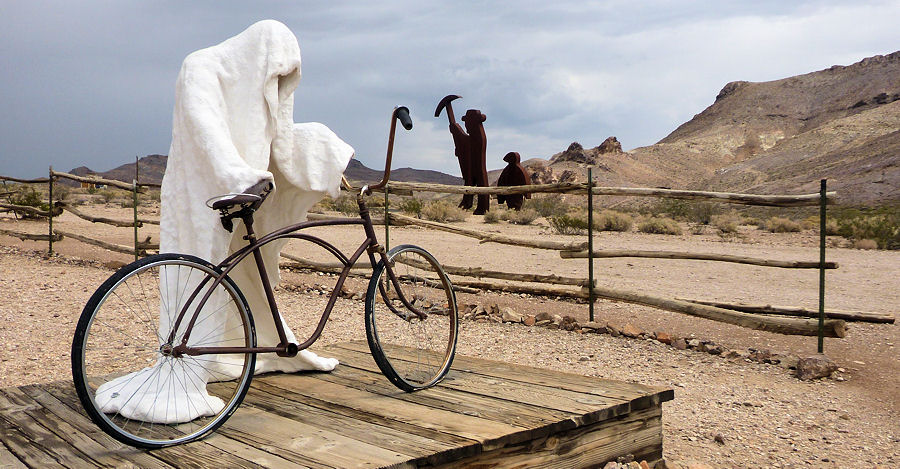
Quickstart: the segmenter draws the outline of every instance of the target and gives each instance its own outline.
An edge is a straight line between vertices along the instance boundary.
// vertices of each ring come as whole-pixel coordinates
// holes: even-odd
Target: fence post
[[[138,158],[136,155],[135,173],[135,177],[133,181],[133,222],[134,244],[134,258],[136,262],[139,258],[138,249],[138,213],[137,209],[138,203],[138,180],[139,176],[138,165]]]
[[[588,194],[588,281],[589,321],[594,322],[594,301],[595,301],[593,288],[594,284],[593,259],[593,200],[592,189],[593,185],[592,176],[592,171],[589,166],[587,170],[588,180],[587,188]]]
[[[49,256],[53,254],[53,181],[54,177],[53,174],[52,165],[50,165],[48,170],[49,180],[48,187],[49,185],[49,214],[48,219],[49,229],[48,252]]]
[[[384,188],[384,212],[385,246],[385,251],[389,251],[390,247],[389,234],[389,190],[386,185]]]
[[[825,317],[824,308],[825,286],[825,255],[826,233],[826,183],[827,179],[821,179],[820,184],[820,241],[819,284],[819,302],[818,343],[817,350],[819,354],[824,353],[824,321]]]

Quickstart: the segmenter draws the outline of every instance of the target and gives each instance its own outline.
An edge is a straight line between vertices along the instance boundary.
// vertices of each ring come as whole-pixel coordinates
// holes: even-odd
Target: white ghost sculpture
[[[307,210],[326,194],[337,197],[341,176],[354,151],[325,126],[318,123],[293,124],[293,93],[301,78],[298,40],[284,24],[266,19],[216,46],[191,53],[184,61],[177,80],[171,149],[161,191],[160,252],[175,252],[195,255],[216,264],[247,243],[241,238],[247,233],[242,223],[236,223],[234,233],[223,230],[217,213],[206,206],[205,201],[217,195],[240,192],[263,180],[273,181],[276,188],[254,217],[254,229],[260,235],[306,218]],[[243,293],[254,315],[259,346],[275,346],[279,340],[253,259],[242,262],[229,274]],[[154,414],[153,404],[159,396],[145,395],[126,403],[117,402],[115,396],[128,396],[128,381],[159,367],[159,365],[108,382],[98,389],[95,398],[104,412],[117,412],[127,417],[150,422],[174,423],[173,418]],[[224,366],[215,374],[198,370],[156,370],[162,373],[181,373],[180,379],[194,381],[193,389],[178,415],[178,423],[217,412],[225,403],[205,392],[205,382],[217,380],[218,373],[235,374]],[[301,351],[296,357],[284,358],[271,354],[258,354],[255,372],[312,370],[331,371],[338,363],[337,359],[320,357],[309,351]],[[277,240],[260,249],[273,287],[279,281],[278,258],[286,240]],[[169,320],[161,314],[160,331],[167,331]],[[288,341],[298,342],[285,323]],[[219,299],[210,297],[213,306]]]

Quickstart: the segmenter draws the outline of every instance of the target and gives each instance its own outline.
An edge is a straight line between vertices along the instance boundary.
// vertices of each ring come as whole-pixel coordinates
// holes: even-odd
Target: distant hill
[[[409,168],[392,169],[391,176],[392,181],[435,183],[453,185],[462,185],[463,181],[461,177],[452,176],[441,172],[429,170],[420,170]],[[139,172],[140,182],[160,184],[166,167],[167,155],[149,155],[139,159]],[[81,176],[94,175],[101,177],[130,183],[134,179],[135,171],[135,163],[128,163],[104,172],[96,172],[84,166],[72,169],[70,173]],[[347,178],[353,181],[376,182],[380,180],[383,172],[370,169],[356,159],[352,159],[344,173]]]
[[[584,180],[585,166],[594,166],[598,183],[606,185],[650,186],[763,193],[805,193],[818,191],[819,179],[827,178],[829,189],[837,190],[843,203],[859,205],[900,202],[900,51],[888,55],[871,57],[848,66],[834,66],[824,70],[773,81],[757,83],[737,81],[724,86],[711,105],[655,144],[621,153],[601,153],[600,146],[585,150],[578,145],[552,156],[547,163],[555,176],[568,169]]]

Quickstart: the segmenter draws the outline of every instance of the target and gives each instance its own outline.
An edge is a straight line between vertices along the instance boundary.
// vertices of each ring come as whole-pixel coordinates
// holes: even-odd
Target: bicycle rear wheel
[[[440,264],[424,249],[411,245],[401,245],[390,250],[387,256],[391,270],[381,260],[375,268],[367,291],[365,312],[367,339],[374,359],[385,376],[400,389],[410,392],[434,386],[447,374],[454,358],[458,333],[458,315],[455,295],[450,281]],[[396,278],[396,285],[389,279],[392,270]]]
[[[126,444],[144,448],[155,448],[188,442],[204,436],[222,424],[240,404],[250,384],[255,364],[255,353],[187,356],[172,353],[171,348],[180,344],[191,316],[218,273],[213,265],[197,257],[177,254],[161,254],[148,257],[123,267],[102,284],[86,304],[77,326],[72,348],[72,369],[75,388],[81,402],[91,419],[109,435]],[[216,288],[197,318],[187,345],[215,347],[254,347],[256,342],[254,325],[245,299],[232,280],[226,276]],[[187,306],[188,312],[175,334],[170,334],[178,313]]]

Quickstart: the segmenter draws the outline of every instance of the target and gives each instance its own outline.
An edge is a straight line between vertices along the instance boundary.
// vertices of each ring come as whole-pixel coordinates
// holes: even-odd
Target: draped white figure
[[[177,80],[171,149],[161,191],[160,252],[175,252],[195,255],[216,264],[247,242],[241,238],[247,233],[242,223],[236,223],[233,234],[223,229],[217,213],[205,206],[205,200],[218,195],[241,192],[260,181],[273,181],[276,188],[254,217],[254,230],[261,235],[283,226],[306,219],[307,210],[326,194],[337,196],[342,173],[354,151],[322,123],[293,124],[293,93],[300,80],[300,52],[297,39],[285,25],[273,20],[257,22],[238,35],[215,46],[192,53],[184,61]],[[118,412],[127,417],[150,422],[176,423],[217,412],[225,403],[206,392],[206,382],[222,380],[237,373],[221,360],[213,368],[162,368],[159,364],[108,382],[96,391],[96,399],[104,412]],[[279,340],[253,259],[242,262],[229,274],[243,293],[254,315],[259,345],[274,346]],[[176,379],[185,384],[178,392],[188,389],[187,400],[178,395],[178,413],[153,410],[153,403],[166,398],[151,394],[132,397],[129,402],[119,402],[118,396],[129,396],[128,386],[155,371],[161,380]],[[272,354],[259,354],[254,372],[314,370],[329,371],[339,363],[336,359],[319,357],[310,351],[301,351],[296,357],[282,358]],[[227,299],[213,295],[203,313],[212,312],[212,319],[197,324],[192,336],[229,335],[229,326],[214,318],[217,305]],[[286,240],[278,240],[261,249],[269,278],[274,286],[279,281],[278,258]],[[160,276],[160,292],[183,280],[162,272]],[[161,341],[172,319],[160,313]],[[298,341],[285,323],[288,340]],[[191,288],[195,285],[181,285],[177,288]]]

